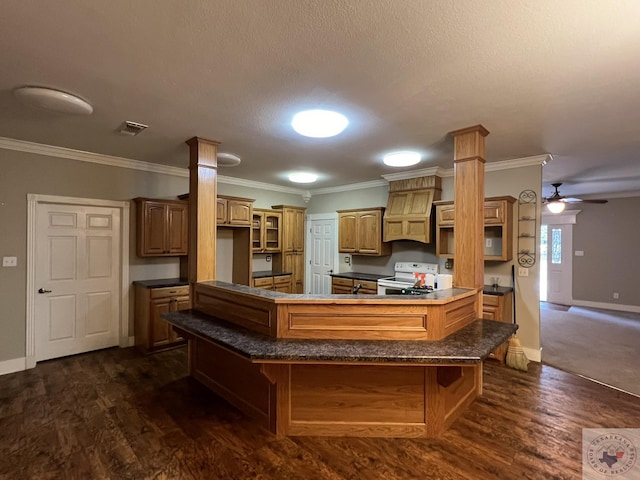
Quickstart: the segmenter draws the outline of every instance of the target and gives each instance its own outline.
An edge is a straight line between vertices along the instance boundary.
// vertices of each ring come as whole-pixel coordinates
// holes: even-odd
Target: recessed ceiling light
[[[235,154],[224,152],[217,152],[217,166],[230,167],[239,165],[241,162],[241,158]]]
[[[318,177],[316,174],[303,172],[289,174],[289,180],[295,183],[312,183],[316,181]]]
[[[421,161],[421,157],[420,153],[412,151],[400,151],[396,152],[390,153],[384,156],[383,161],[386,165],[394,167],[402,167],[414,165]]]
[[[334,136],[339,134],[347,127],[349,122],[347,118],[340,113],[326,110],[315,109],[299,112],[294,116],[291,124],[295,131],[301,135],[309,137],[320,138],[325,138]]]
[[[64,113],[90,115],[93,111],[93,107],[86,101],[72,94],[54,89],[44,87],[24,86],[14,90],[14,95],[21,101],[30,105],[55,111]]]

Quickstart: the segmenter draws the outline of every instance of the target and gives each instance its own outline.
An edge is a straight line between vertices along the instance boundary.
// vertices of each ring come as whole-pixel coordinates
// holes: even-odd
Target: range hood
[[[435,175],[405,179],[389,182],[389,195],[383,223],[383,241],[387,242],[397,240],[411,240],[426,243],[432,243],[432,226],[431,215],[433,202],[441,198],[441,178]]]

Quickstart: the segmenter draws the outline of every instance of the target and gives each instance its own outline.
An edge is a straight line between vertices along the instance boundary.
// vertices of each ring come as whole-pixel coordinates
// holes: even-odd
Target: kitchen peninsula
[[[198,283],[195,288],[195,304],[198,309],[169,313],[164,316],[190,344],[190,375],[277,434],[304,435],[414,437],[439,435],[482,392],[482,361],[514,332],[515,325],[477,319],[476,290],[457,288],[433,292],[422,296],[335,295],[329,296],[289,294],[215,281]]]
[[[343,295],[321,296],[284,293],[215,281],[217,142],[194,137],[190,139],[189,252],[189,279],[193,310],[163,315],[189,343],[189,369],[192,376],[276,433],[287,435],[331,435],[403,437],[440,435],[482,391],[482,361],[515,331],[516,325],[480,319],[483,300],[483,242],[484,138],[489,131],[478,125],[454,132],[455,251],[459,253],[453,269],[457,287],[418,296]]]

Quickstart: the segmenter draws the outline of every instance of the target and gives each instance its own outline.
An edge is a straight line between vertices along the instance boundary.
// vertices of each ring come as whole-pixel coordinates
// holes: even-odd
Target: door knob
[[[53,291],[49,290],[48,290],[41,288],[38,291],[38,293],[42,294],[46,293],[50,293]]]

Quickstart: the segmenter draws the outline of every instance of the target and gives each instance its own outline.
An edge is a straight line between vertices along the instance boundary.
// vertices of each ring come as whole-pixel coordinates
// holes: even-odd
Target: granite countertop
[[[132,284],[142,286],[148,288],[161,288],[168,287],[185,286],[190,284],[186,278],[168,278],[166,279],[142,280],[134,281]]]
[[[504,296],[506,293],[510,293],[514,291],[512,287],[494,287],[490,285],[484,285],[483,288],[483,294],[490,295]]]
[[[264,278],[274,276],[292,275],[292,272],[290,272],[268,271],[256,271],[252,272],[252,278]]]
[[[366,295],[334,294],[328,295],[324,294],[301,294],[287,293],[263,289],[237,284],[214,280],[210,281],[199,282],[197,285],[214,287],[231,291],[235,293],[245,294],[273,301],[276,303],[285,303],[308,302],[310,299],[317,303],[335,303],[336,299],[345,300],[352,300],[356,303],[360,303],[364,300],[369,304],[386,304],[394,302],[421,302],[430,301],[434,304],[446,303],[457,297],[469,295],[476,290],[465,288],[457,288],[438,290],[421,295]]]
[[[278,339],[260,334],[226,322],[192,309],[162,314],[162,317],[180,329],[229,349],[256,363],[269,362],[295,363],[302,362],[337,362],[423,364],[478,363],[482,361],[498,346],[506,341],[518,328],[516,324],[480,319],[441,340],[433,341],[385,340],[328,340]]]
[[[334,277],[338,277],[343,278],[360,280],[371,281],[377,282],[378,279],[392,277],[394,274],[385,275],[365,273],[353,272],[344,272],[342,273],[332,273],[331,276]]]

